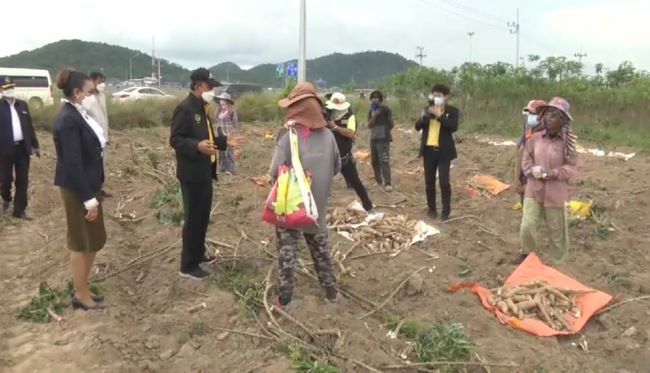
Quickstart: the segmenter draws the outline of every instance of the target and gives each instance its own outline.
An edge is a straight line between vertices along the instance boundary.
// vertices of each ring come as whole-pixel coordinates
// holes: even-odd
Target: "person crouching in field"
[[[341,172],[348,186],[353,188],[360,199],[363,207],[368,213],[373,210],[373,204],[369,197],[366,189],[359,176],[352,150],[356,135],[357,125],[356,117],[352,111],[351,106],[342,93],[334,93],[326,104],[326,108],[330,111],[331,122],[328,122],[328,127],[333,133],[337,143],[341,159],[342,168]]]
[[[423,158],[428,210],[427,215],[433,219],[438,216],[436,205],[436,175],[439,173],[442,205],[441,221],[449,220],[451,209],[451,197],[452,193],[450,179],[451,161],[457,158],[457,153],[453,133],[458,130],[459,110],[447,103],[451,89],[444,85],[438,84],[433,87],[429,96],[429,106],[423,110],[420,118],[415,125],[415,129],[422,132],[420,154]]]
[[[105,308],[103,296],[91,293],[88,283],[89,276],[97,253],[104,247],[107,240],[101,201],[101,189],[104,181],[103,152],[107,142],[107,138],[100,124],[90,117],[82,106],[83,100],[92,94],[94,85],[90,77],[83,73],[64,68],[58,75],[57,86],[64,94],[63,104],[54,121],[53,136],[57,158],[54,184],[60,188],[67,221],[67,244],[70,251],[74,290],[72,305],[74,309],[91,310]]]
[[[523,171],[522,166],[523,150],[528,139],[535,133],[543,129],[540,118],[540,109],[547,103],[542,100],[532,100],[521,110],[526,119],[523,126],[522,135],[518,144],[516,155],[515,170],[515,175],[514,179],[517,190],[520,196],[520,202],[523,206],[525,186],[527,178]]]
[[[239,124],[237,112],[235,107],[235,103],[230,94],[224,92],[214,98],[218,102],[218,107],[215,113],[215,122],[218,128],[220,128],[224,135],[231,139],[239,128]],[[235,151],[234,147],[230,146],[225,150],[219,150],[219,163],[220,171],[228,175],[234,175],[236,163],[235,156]]]
[[[536,231],[540,222],[545,221],[550,231],[550,240],[555,260],[560,263],[565,260],[568,254],[569,246],[568,222],[565,205],[569,198],[569,182],[576,174],[577,159],[576,148],[576,137],[571,128],[572,117],[570,113],[570,105],[566,100],[560,97],[555,97],[547,105],[543,105],[540,109],[543,123],[545,130],[533,134],[525,144],[523,158],[523,170],[528,179],[526,186],[520,235],[523,253],[516,261],[522,261],[529,252],[540,249],[535,236]]]
[[[320,283],[325,290],[327,303],[336,303],[338,299],[335,274],[331,257],[331,250],[326,219],[328,202],[334,177],[341,169],[340,157],[336,141],[331,131],[326,129],[327,123],[323,116],[322,104],[313,85],[309,83],[300,83],[293,89],[288,98],[281,100],[278,105],[286,110],[286,123],[293,122],[298,134],[300,159],[305,170],[311,173],[312,179],[311,189],[316,203],[319,216],[317,223],[301,230],[276,228],[276,234],[278,254],[278,271],[279,295],[275,306],[284,307],[290,303],[295,285],[295,274],[297,262],[298,241],[302,233],[307,242]],[[271,176],[274,181],[278,178],[278,166],[291,163],[290,137],[287,130],[283,128],[279,133],[270,169]]]
[[[371,100],[371,107],[368,116],[368,127],[371,131],[371,142],[370,146],[371,156],[371,161],[374,173],[375,179],[380,188],[383,187],[385,192],[392,192],[393,188],[391,184],[390,145],[392,141],[392,136],[391,132],[394,127],[392,112],[390,108],[384,104],[384,97],[381,91],[373,91],[370,96]]]

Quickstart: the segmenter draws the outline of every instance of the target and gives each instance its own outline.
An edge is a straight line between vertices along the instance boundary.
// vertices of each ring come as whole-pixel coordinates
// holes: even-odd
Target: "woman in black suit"
[[[91,118],[81,106],[83,99],[91,94],[93,82],[86,74],[65,68],[58,74],[57,87],[62,90],[64,95],[63,104],[54,122],[54,140],[57,156],[57,161],[54,184],[60,188],[67,219],[67,241],[70,255],[75,293],[72,299],[73,308],[87,310],[105,308],[102,296],[91,293],[88,284],[89,275],[97,252],[102,249],[106,241],[106,234],[100,197],[101,188],[104,180],[103,159],[103,149],[106,144],[106,137],[100,125]]]

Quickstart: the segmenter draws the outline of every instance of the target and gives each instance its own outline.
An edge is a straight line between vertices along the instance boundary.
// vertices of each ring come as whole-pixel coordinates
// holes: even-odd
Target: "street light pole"
[[[475,32],[468,32],[467,34],[469,37],[469,63],[473,62],[472,61],[472,39],[475,34]]]
[[[298,83],[306,82],[306,0],[300,0],[300,25],[299,50],[298,73]]]
[[[133,58],[134,58],[140,55],[142,53],[138,53],[129,58],[129,80],[132,80],[133,78],[132,69],[133,71],[132,61],[133,63]]]

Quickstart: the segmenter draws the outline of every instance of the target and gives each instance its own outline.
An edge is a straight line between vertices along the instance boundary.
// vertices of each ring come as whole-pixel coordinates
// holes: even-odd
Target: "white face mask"
[[[3,96],[6,98],[14,98],[15,96],[15,89],[13,88],[8,89],[3,91]]]
[[[538,123],[538,115],[534,114],[529,114],[527,118],[527,125],[532,126]]]
[[[444,98],[442,97],[434,97],[434,105],[437,106],[443,106],[444,104]]]
[[[215,94],[213,90],[212,90],[202,93],[202,97],[205,102],[209,103],[213,101],[215,96]]]
[[[105,83],[101,83],[97,85],[96,88],[98,92],[103,92],[105,90],[106,86],[106,84]]]

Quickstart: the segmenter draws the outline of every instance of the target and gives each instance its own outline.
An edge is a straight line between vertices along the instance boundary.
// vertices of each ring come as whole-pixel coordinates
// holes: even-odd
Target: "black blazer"
[[[203,182],[216,178],[216,164],[212,164],[209,156],[198,151],[198,143],[209,139],[208,126],[212,133],[214,141],[218,150],[227,150],[227,138],[219,130],[219,136],[214,136],[214,130],[204,109],[205,101],[191,93],[174,109],[171,129],[170,144],[175,150],[177,161],[177,178],[184,182]]]
[[[452,160],[457,158],[457,153],[454,140],[452,134],[458,130],[459,110],[453,106],[447,105],[442,116],[439,120],[441,124],[439,140],[439,151],[442,158]],[[416,123],[415,126],[416,131],[422,131],[421,137],[420,156],[425,148],[429,130],[429,126],[432,115],[427,112],[427,108],[425,108],[424,113]]]
[[[104,181],[104,173],[101,144],[95,133],[90,127],[76,108],[71,103],[64,103],[54,121],[53,135],[57,157],[54,185],[68,189],[75,193],[82,203],[96,197],[101,188]]]
[[[36,136],[28,106],[26,102],[21,100],[16,99],[14,106],[19,116],[24,139],[23,142],[26,152],[31,155],[34,151],[39,149],[39,144]],[[9,102],[5,99],[0,99],[0,155],[8,155],[13,148],[14,138],[11,110]]]

